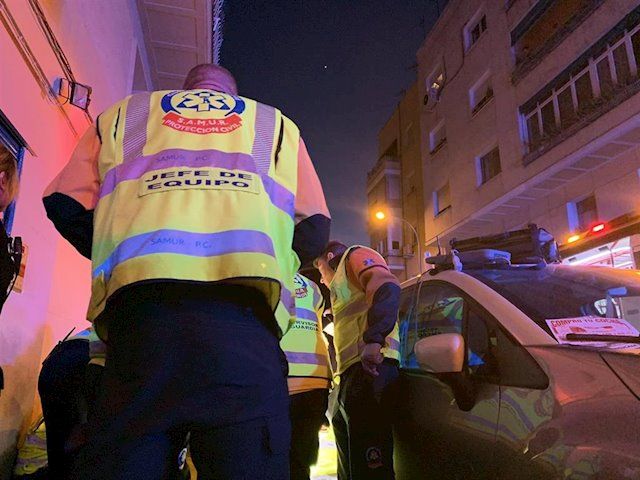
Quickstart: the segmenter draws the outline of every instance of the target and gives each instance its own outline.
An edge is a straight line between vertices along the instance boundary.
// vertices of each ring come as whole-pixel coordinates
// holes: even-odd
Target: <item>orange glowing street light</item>
[[[407,224],[413,232],[415,236],[418,253],[418,268],[420,273],[422,273],[422,265],[423,261],[422,257],[420,241],[417,231],[413,225],[405,219],[401,217],[398,217],[393,215],[389,215],[390,218],[395,218]],[[387,214],[382,210],[379,210],[374,213],[374,217],[381,222],[387,218]]]

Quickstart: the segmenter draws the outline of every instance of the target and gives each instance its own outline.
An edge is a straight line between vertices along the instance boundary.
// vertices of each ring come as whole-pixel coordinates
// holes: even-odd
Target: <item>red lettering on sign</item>
[[[241,127],[242,125],[242,119],[239,115],[234,114],[229,117],[220,119],[208,119],[200,120],[183,117],[174,112],[169,112],[163,118],[162,124],[180,132],[200,134],[221,133],[229,133]]]

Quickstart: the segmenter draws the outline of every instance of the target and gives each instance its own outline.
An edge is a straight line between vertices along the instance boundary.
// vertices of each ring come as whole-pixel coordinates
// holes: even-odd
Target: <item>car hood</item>
[[[564,352],[567,356],[573,353],[586,352],[599,356],[615,375],[627,388],[634,396],[640,399],[640,346],[628,348],[608,348],[600,346],[596,347],[585,343],[584,345],[576,344],[566,344],[545,348],[549,351]]]
[[[600,352],[600,356],[627,388],[640,400],[640,351],[633,349],[634,350],[610,351]]]

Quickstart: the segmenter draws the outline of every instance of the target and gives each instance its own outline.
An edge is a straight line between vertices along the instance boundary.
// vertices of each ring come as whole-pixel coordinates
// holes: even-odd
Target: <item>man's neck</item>
[[[204,83],[199,83],[187,89],[190,89],[188,90],[205,89],[213,90],[215,91],[227,94],[231,94],[231,93],[225,90],[228,90],[222,87],[218,84],[213,82],[209,83],[210,82],[206,82]]]

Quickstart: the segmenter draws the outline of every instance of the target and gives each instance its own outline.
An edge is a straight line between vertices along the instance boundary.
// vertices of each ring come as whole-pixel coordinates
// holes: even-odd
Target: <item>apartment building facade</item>
[[[420,120],[419,113],[418,84],[414,83],[407,90],[389,119],[378,134],[378,147],[379,159],[367,177],[367,187],[369,218],[368,227],[371,247],[376,249],[384,256],[392,271],[402,280],[416,275],[420,272],[422,246],[424,242],[424,228],[422,174],[422,159],[420,145]],[[380,219],[376,218],[377,212],[383,212],[386,218]]]
[[[566,262],[580,264],[607,264],[629,269],[637,266],[634,253],[639,247],[640,179],[640,2],[636,0],[509,0],[505,1],[451,0],[418,52],[418,78],[423,166],[425,239],[428,252],[435,253],[438,242],[445,247],[452,238],[466,238],[520,228],[534,222],[555,234]]]
[[[4,375],[4,388],[0,393],[0,478],[10,478],[17,445],[40,411],[36,388],[41,363],[53,346],[74,328],[78,331],[90,325],[85,321],[90,289],[90,263],[79,255],[55,230],[46,216],[41,200],[44,189],[65,164],[79,138],[102,110],[134,91],[179,88],[188,67],[211,60],[212,0],[200,0],[162,5],[146,0],[115,0],[107,2],[89,2],[81,0],[0,0],[0,145],[13,153],[21,164],[20,191],[15,202],[3,219],[12,236],[20,236],[27,247],[24,275],[19,282],[20,289],[11,293],[0,316],[0,362]],[[61,92],[72,98],[63,98],[58,87],[62,83],[69,86],[74,82],[78,85],[75,97],[67,87]]]

